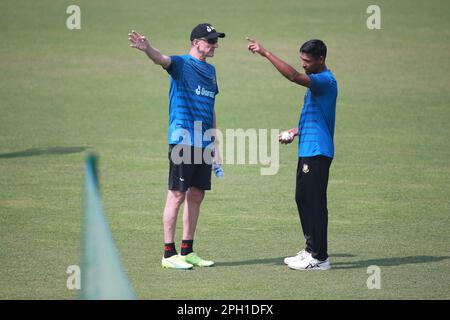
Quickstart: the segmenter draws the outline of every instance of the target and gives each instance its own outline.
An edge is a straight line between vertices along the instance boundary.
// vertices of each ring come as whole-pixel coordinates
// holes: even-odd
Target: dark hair
[[[316,39],[315,39],[305,42],[300,48],[300,52],[310,54],[316,58],[318,58],[321,56],[323,56],[325,60],[327,52],[327,48],[324,42],[320,40]]]

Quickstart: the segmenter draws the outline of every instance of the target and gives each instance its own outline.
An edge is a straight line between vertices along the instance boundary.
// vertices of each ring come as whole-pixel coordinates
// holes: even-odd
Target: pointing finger
[[[247,40],[250,42],[254,42],[256,41],[252,39],[247,36],[246,39]]]

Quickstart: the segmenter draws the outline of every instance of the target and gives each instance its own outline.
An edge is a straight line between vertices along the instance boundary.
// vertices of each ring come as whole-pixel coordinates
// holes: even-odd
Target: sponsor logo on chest
[[[215,92],[207,90],[199,85],[195,91],[196,95],[210,97],[210,98],[214,98],[215,96]]]

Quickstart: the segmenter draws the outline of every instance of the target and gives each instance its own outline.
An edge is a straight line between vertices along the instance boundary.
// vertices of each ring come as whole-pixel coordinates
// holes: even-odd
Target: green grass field
[[[105,1],[50,1],[2,0],[0,4],[0,299],[75,299],[79,293],[66,289],[66,267],[80,263],[80,245],[83,181],[83,162],[86,150],[94,149],[100,156],[100,178],[103,203],[121,258],[137,296],[142,299],[450,299],[450,290],[450,46],[450,7],[448,1],[296,1]],[[167,187],[168,74],[150,62],[144,54],[128,47],[127,34],[132,28],[148,36],[150,43],[168,55],[188,53],[190,30],[200,22],[210,22],[227,35],[211,61],[216,67],[220,92],[215,104],[219,128],[282,128],[296,127],[305,89],[285,81],[268,62],[247,52],[245,36],[254,37],[269,49],[299,69],[298,50],[301,43],[314,37],[324,40],[328,47],[328,66],[335,74],[339,84],[335,138],[336,153],[329,180],[329,250],[334,268],[327,272],[295,272],[283,265],[281,259],[298,251],[303,244],[294,197],[297,145],[280,146],[280,170],[275,176],[260,176],[260,165],[225,165],[225,180],[213,179],[213,190],[206,195],[194,244],[198,253],[217,262],[216,267],[183,272],[161,269],[162,239],[162,214]],[[81,9],[81,30],[66,29],[66,7],[77,3]],[[381,30],[367,30],[368,4],[381,6]],[[370,264],[381,267],[381,290],[369,290],[366,284]],[[175,240],[181,243],[181,227]]]

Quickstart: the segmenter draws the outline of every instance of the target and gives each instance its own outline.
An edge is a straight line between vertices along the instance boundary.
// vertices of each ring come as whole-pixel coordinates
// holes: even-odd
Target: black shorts
[[[201,190],[211,190],[211,182],[212,158],[208,157],[204,158],[203,156],[198,156],[204,154],[204,149],[186,146],[190,149],[190,161],[184,161],[179,164],[179,160],[174,163],[172,155],[172,151],[176,145],[171,144],[169,147],[168,158],[169,156],[169,168],[168,189],[171,190],[185,192],[191,187],[195,187]],[[181,158],[183,155],[183,151],[177,153]]]

